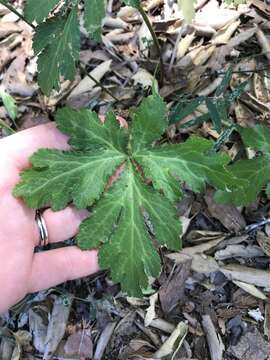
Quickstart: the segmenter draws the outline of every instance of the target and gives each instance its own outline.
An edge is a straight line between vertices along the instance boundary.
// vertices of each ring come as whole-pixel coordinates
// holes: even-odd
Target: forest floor
[[[179,253],[163,252],[163,271],[153,285],[154,292],[142,299],[130,298],[120,291],[120,287],[110,281],[109,272],[101,272],[91,277],[66,283],[56,288],[29,296],[9,312],[0,317],[0,360],[68,359],[123,360],[166,359],[180,360],[189,359],[206,360],[235,359],[239,360],[270,359],[270,228],[269,203],[263,192],[256,202],[244,208],[215,204],[211,188],[203,194],[195,194],[185,187],[183,200],[178,204],[178,214],[184,226],[183,251]],[[226,93],[230,94],[246,80],[245,92],[240,92],[230,106],[228,119],[245,127],[270,123],[270,6],[266,0],[252,0],[240,5],[229,5],[213,0],[198,0],[193,25],[185,25],[177,6],[177,1],[163,0],[145,0],[143,4],[160,40],[164,64],[164,81],[159,86],[160,92],[171,108],[178,102],[189,103],[198,95],[205,95],[212,99],[227,70],[231,67],[233,72]],[[4,6],[0,6],[0,86],[15,98],[17,109],[17,118],[12,121],[0,99],[0,136],[52,121],[57,108],[67,104],[76,108],[88,107],[103,115],[112,107],[120,116],[127,117],[129,108],[138,104],[144,95],[151,90],[158,59],[150,34],[136,10],[121,5],[120,1],[109,1],[102,43],[98,45],[87,38],[85,30],[81,28],[81,67],[74,82],[62,82],[60,91],[47,97],[41,93],[36,81],[37,70],[36,61],[32,51],[32,29]],[[183,117],[168,129],[166,137],[167,142],[178,142],[194,133],[217,142],[221,134],[215,130],[212,122],[188,122],[208,113],[207,107],[201,103],[193,112]],[[232,157],[238,153],[240,146],[237,134],[230,137],[225,137],[222,146]],[[17,0],[13,4],[19,10],[23,8],[23,1]],[[86,71],[104,86],[99,86],[87,76]]]

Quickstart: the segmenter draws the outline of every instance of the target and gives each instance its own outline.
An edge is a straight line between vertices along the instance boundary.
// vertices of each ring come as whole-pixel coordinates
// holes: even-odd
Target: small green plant
[[[142,104],[131,114],[132,122],[128,131],[120,127],[113,113],[109,113],[104,124],[100,122],[96,113],[86,110],[77,111],[67,108],[58,111],[56,118],[58,128],[70,137],[71,151],[40,150],[31,157],[32,168],[23,172],[21,181],[17,186],[13,194],[23,198],[30,207],[37,208],[49,206],[56,210],[60,210],[72,202],[79,208],[92,207],[92,214],[81,226],[77,239],[78,245],[83,249],[99,248],[100,268],[110,268],[113,281],[121,283],[123,289],[131,296],[142,296],[143,290],[147,288],[149,277],[157,277],[160,271],[160,261],[157,250],[157,243],[175,251],[181,249],[181,225],[177,217],[175,202],[181,198],[180,181],[188,184],[191,189],[197,192],[203,191],[208,183],[221,191],[231,191],[245,181],[235,178],[226,167],[230,160],[228,156],[222,153],[209,153],[213,145],[211,141],[195,136],[180,144],[158,146],[157,142],[167,127],[168,121],[165,104],[159,95],[155,94],[143,100]],[[119,166],[124,166],[123,172],[118,180],[108,189],[108,180]],[[152,185],[147,184],[147,179],[151,179]]]
[[[38,83],[43,93],[48,96],[51,94],[52,90],[59,90],[61,77],[67,80],[73,80],[76,73],[76,67],[79,61],[80,45],[79,0],[50,0],[44,1],[26,0],[24,15],[22,15],[6,0],[0,0],[0,3],[7,7],[18,16],[29,24],[35,31],[33,42],[33,47],[34,53],[38,58]],[[100,42],[102,39],[102,25],[106,10],[107,0],[84,0],[84,25],[89,34],[95,41]],[[147,16],[139,0],[123,0],[124,4],[137,8],[152,35],[160,60],[160,66],[159,66],[161,82],[163,81],[163,63],[161,51],[157,37]],[[33,24],[37,22],[37,26]]]
[[[266,194],[270,200],[270,188],[269,184],[270,180],[270,130],[262,125],[258,125],[253,128],[238,128],[238,130],[246,147],[257,151],[258,152],[255,157],[249,160],[240,160],[230,166],[230,170],[234,176],[240,179],[246,179],[247,182],[236,188],[230,192],[217,191],[216,198],[219,202],[228,203],[233,203],[237,205],[247,205],[255,201],[260,191],[266,187]]]

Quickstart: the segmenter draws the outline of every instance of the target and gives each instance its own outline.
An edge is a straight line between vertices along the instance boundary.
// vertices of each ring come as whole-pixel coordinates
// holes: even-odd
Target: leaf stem
[[[142,17],[151,34],[152,37],[157,51],[158,52],[160,68],[160,77],[161,85],[163,84],[164,80],[164,65],[162,56],[162,52],[160,46],[159,41],[156,34],[148,17],[141,4],[140,4],[136,6]]]
[[[12,133],[16,133],[16,131],[15,131],[9,126],[1,119],[0,120],[0,129],[1,127],[4,128]]]
[[[101,85],[101,82],[97,80],[90,74],[85,70],[81,64],[82,63],[79,63],[79,67],[82,72],[94,82],[95,82],[95,84],[102,88],[102,90],[106,92],[109,95],[116,101],[119,102],[119,98],[118,100],[102,83]]]
[[[32,29],[35,29],[35,26],[30,22],[21,14],[10,4],[5,0],[0,0],[0,4],[2,4],[4,6],[9,10],[19,17],[19,18],[29,25]]]

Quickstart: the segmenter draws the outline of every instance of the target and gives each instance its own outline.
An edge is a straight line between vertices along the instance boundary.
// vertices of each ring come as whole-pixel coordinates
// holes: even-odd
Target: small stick
[[[214,325],[209,315],[203,315],[202,318],[202,325],[206,336],[209,349],[211,360],[222,360],[223,358],[224,345],[220,337],[216,332]]]

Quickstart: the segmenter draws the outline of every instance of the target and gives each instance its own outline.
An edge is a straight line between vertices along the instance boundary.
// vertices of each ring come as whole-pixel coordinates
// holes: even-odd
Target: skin
[[[34,254],[34,249],[39,243],[39,235],[37,225],[35,221],[35,210],[28,208],[21,199],[16,198],[12,195],[12,191],[19,178],[20,171],[30,166],[29,161],[29,156],[40,148],[47,148],[68,149],[67,137],[58,131],[53,123],[51,123],[26,130],[0,140],[0,262],[1,266],[0,277],[0,313],[4,312],[23,298],[26,294],[49,288],[64,282],[90,275],[98,270],[97,251],[82,251],[75,246],[46,251]],[[59,212],[52,212],[49,208],[43,214],[48,230],[50,243],[60,242],[74,236],[77,232],[81,221],[88,215],[86,211],[80,211],[71,206]]]

